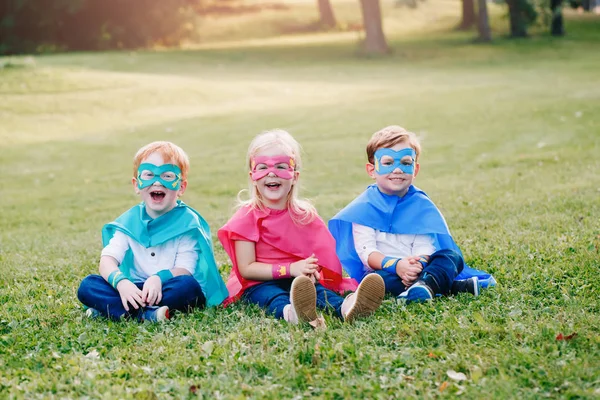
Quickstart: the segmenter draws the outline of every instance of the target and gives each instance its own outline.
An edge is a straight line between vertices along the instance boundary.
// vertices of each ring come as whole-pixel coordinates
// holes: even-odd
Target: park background
[[[331,0],[335,23],[324,21],[317,2],[309,0],[148,2],[91,1],[53,1],[52,11],[26,0],[9,0],[0,12],[0,163],[0,397],[5,398],[446,398],[596,398],[600,396],[600,89],[600,16],[586,10],[590,4],[564,3],[562,9],[539,2],[487,3],[487,19],[480,19],[481,2],[465,18],[464,1],[428,0],[415,2]],[[493,273],[499,285],[475,298],[465,295],[401,307],[389,297],[373,316],[347,326],[328,316],[328,331],[316,332],[305,326],[292,326],[264,315],[258,308],[241,304],[176,316],[167,324],[87,320],[75,294],[82,277],[96,272],[101,247],[100,228],[137,202],[130,183],[132,158],[138,148],[153,140],[171,140],[186,149],[192,161],[185,201],[205,216],[214,234],[230,217],[239,191],[248,185],[244,157],[251,138],[265,129],[284,128],[304,145],[301,195],[310,198],[326,221],[371,183],[364,170],[366,142],[373,132],[394,123],[416,132],[422,139],[421,173],[415,182],[439,205],[470,266]],[[383,37],[375,30],[375,46],[368,45],[361,4],[371,10],[380,4]],[[231,265],[217,240],[214,249],[224,279]],[[511,3],[521,21],[508,13]]]

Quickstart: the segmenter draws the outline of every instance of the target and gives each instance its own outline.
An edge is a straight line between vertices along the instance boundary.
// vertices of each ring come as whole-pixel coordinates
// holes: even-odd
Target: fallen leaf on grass
[[[431,352],[428,354],[429,359],[430,358],[437,358],[437,356]]]
[[[86,358],[95,359],[99,358],[99,354],[96,349],[94,349],[91,351],[86,355],[85,356]]]
[[[443,381],[439,388],[439,391],[442,392],[447,388],[449,384],[448,381],[444,381],[444,383]]]
[[[204,343],[203,343],[201,347],[202,351],[206,357],[209,357],[213,352],[215,346],[214,341],[208,341]]]
[[[465,374],[460,372],[457,372],[453,370],[448,370],[447,373],[448,377],[452,379],[452,380],[459,381],[467,380],[467,378]]]
[[[574,332],[572,334],[565,336],[561,333],[560,333],[556,336],[556,340],[562,341],[560,340],[568,341],[572,339],[578,335],[576,334],[578,333]]]

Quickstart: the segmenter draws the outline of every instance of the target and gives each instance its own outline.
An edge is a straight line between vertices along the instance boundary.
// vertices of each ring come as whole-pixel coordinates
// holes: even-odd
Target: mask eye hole
[[[171,172],[163,172],[165,173],[161,174],[161,179],[162,179],[169,182],[172,181],[173,181],[177,178],[176,177],[175,173]]]
[[[392,157],[388,156],[382,156],[380,160],[381,165],[385,166],[389,166],[393,164],[394,163],[394,159]]]
[[[140,178],[144,180],[149,180],[154,178],[154,173],[148,170],[143,170],[140,174]]]
[[[255,170],[265,170],[269,167],[266,164],[262,163],[255,165]]]
[[[401,159],[402,166],[403,165],[404,165],[408,166],[413,165],[414,161],[412,157],[408,156],[406,156]]]

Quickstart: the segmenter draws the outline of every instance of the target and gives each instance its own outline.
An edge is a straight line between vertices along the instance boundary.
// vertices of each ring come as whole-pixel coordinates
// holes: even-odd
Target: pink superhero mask
[[[295,162],[293,158],[289,156],[282,155],[280,156],[258,156],[251,159],[251,178],[255,181],[259,180],[266,176],[272,171],[277,177],[288,180],[293,179],[295,168]]]

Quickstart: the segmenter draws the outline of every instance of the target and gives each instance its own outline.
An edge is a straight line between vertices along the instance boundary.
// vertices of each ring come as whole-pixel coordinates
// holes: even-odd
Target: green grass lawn
[[[551,39],[540,31],[528,40],[509,41],[501,37],[507,20],[494,19],[495,42],[485,46],[470,43],[473,33],[453,33],[459,3],[439,3],[451,10],[431,18],[434,24],[408,30],[419,10],[387,9],[388,35],[394,54],[381,59],[356,56],[356,32],[319,33],[240,41],[210,43],[186,50],[66,54],[0,60],[8,66],[0,70],[0,398],[301,398],[441,398],[592,398],[600,396],[600,79],[600,19],[568,15],[565,38]],[[390,297],[373,317],[346,326],[328,316],[328,331],[316,332],[269,318],[256,307],[240,305],[179,315],[162,325],[86,320],[75,293],[82,278],[97,271],[101,227],[137,202],[130,184],[132,158],[137,149],[152,140],[170,140],[182,146],[191,157],[191,175],[184,199],[209,221],[214,235],[231,215],[237,192],[247,186],[244,156],[252,136],[268,128],[288,129],[305,148],[301,193],[312,200],[326,221],[371,183],[364,170],[364,147],[371,133],[388,124],[398,124],[419,133],[424,149],[417,183],[441,208],[470,265],[493,273],[500,285],[476,298],[461,295],[424,305],[398,306]],[[231,266],[218,241],[214,247],[224,278]],[[567,341],[556,340],[558,333],[578,335]],[[452,379],[452,370],[465,374],[465,380]],[[301,13],[301,21],[314,18]]]

